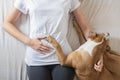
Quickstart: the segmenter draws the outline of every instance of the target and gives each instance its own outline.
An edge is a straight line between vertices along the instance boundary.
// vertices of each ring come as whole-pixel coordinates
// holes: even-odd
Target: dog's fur
[[[53,45],[56,49],[57,54],[61,65],[63,66],[67,66],[72,67],[75,69],[76,74],[80,80],[119,80],[120,78],[120,67],[119,69],[120,63],[120,56],[111,51],[109,47],[108,42],[109,42],[108,39],[105,38],[105,34],[101,33],[99,33],[99,34],[94,32],[90,34],[90,37],[89,37],[92,42],[98,43],[100,44],[98,44],[93,47],[92,51],[87,50],[86,46],[83,46],[84,45],[88,43],[88,41],[86,42],[82,45],[83,47],[81,47],[76,50],[72,52],[68,55],[67,56],[65,55],[64,54],[59,44],[55,39],[50,36],[47,37],[47,40],[53,44]],[[96,64],[102,55],[102,58],[103,56],[104,66],[101,72],[96,71],[94,68],[94,64]],[[89,47],[89,44],[88,45]]]

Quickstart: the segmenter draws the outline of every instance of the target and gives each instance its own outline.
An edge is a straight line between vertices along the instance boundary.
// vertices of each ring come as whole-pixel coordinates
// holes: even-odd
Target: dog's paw
[[[59,43],[51,36],[49,36],[46,38],[48,42],[53,43],[51,44],[55,47],[60,47]]]
[[[57,42],[56,41],[53,37],[49,35],[50,36],[47,36],[46,40],[51,43]]]

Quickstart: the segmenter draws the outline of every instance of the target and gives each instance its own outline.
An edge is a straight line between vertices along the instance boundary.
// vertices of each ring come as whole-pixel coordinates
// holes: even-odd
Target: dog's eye
[[[99,35],[97,34],[94,36],[97,37]]]

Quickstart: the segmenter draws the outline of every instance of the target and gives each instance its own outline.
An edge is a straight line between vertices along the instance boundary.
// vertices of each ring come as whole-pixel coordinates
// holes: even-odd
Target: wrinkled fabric
[[[66,36],[68,31],[68,26],[69,22],[70,12],[74,11],[74,10],[80,6],[80,1],[78,0],[70,0],[66,1],[62,0],[58,0],[53,2],[51,2],[48,0],[34,0],[30,1],[24,0],[16,0],[14,6],[16,8],[22,12],[24,14],[29,14],[30,18],[30,32],[29,36],[30,38],[34,38],[40,36],[46,36],[50,35],[54,38],[55,38],[62,48],[62,49],[65,54],[66,55],[73,51],[71,47],[70,44],[69,44]],[[47,65],[55,64],[59,64],[58,58],[56,54],[55,48],[52,45],[52,44],[47,41],[43,39],[40,41],[45,44],[46,44],[52,48],[52,49],[49,53],[43,54],[42,53],[37,51],[33,49],[29,46],[27,46],[25,60],[26,64],[30,66]]]
[[[25,80],[27,79],[25,63],[24,64],[24,59],[26,47],[24,44],[18,41],[2,30],[1,27],[5,18],[5,17],[11,9],[13,6],[14,0],[0,0],[0,80]],[[82,0],[81,8],[87,19],[88,19],[89,23],[93,29],[94,30],[98,32],[109,32],[110,34],[110,45],[113,50],[120,53],[120,35],[119,37],[120,31],[119,32],[120,28],[120,14],[120,4],[119,6],[120,0]],[[68,40],[71,45],[74,51],[79,45],[79,42],[78,37],[73,27],[72,26],[71,20],[70,20],[68,36]],[[16,24],[16,25],[20,25],[19,26],[18,28],[25,34],[28,35],[30,30],[29,25],[29,19],[27,15],[22,15],[20,19]]]

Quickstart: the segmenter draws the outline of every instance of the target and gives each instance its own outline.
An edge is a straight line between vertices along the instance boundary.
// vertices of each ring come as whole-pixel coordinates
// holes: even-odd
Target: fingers
[[[31,47],[35,50],[41,53],[47,53],[51,52],[52,49],[49,45],[42,43],[40,39],[46,38],[43,36],[38,36],[40,37],[32,38],[31,39],[29,45]]]
[[[103,67],[103,57],[101,56],[100,60],[94,65],[94,69],[97,71],[101,72]]]
[[[103,71],[102,70],[102,67],[95,64],[94,67],[95,70],[99,72]]]
[[[46,38],[46,36],[39,35],[41,36],[36,37],[36,39],[40,40]]]
[[[38,49],[36,49],[40,52],[45,53],[51,52],[52,48],[49,46],[45,44],[41,43],[40,44]]]

